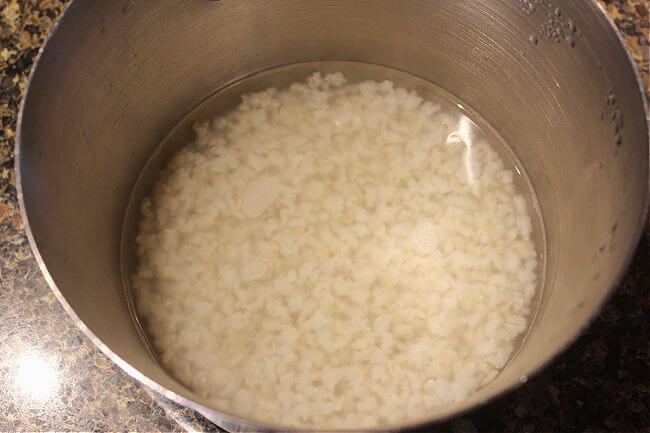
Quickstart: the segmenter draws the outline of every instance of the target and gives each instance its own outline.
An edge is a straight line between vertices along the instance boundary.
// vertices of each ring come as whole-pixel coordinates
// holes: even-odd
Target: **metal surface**
[[[615,30],[592,1],[499,0],[485,1],[319,1],[277,0],[117,2],[76,1],[69,7],[35,67],[23,105],[16,151],[19,197],[30,240],[44,275],[66,309],[98,347],[130,374],[162,394],[199,411],[226,428],[251,430],[265,420],[246,422],[201,405],[203,400],[165,373],[148,354],[130,317],[120,275],[120,231],[131,188],[150,154],[185,113],[218,88],[256,72],[283,65],[316,60],[353,60],[378,64],[409,72],[456,94],[480,113],[509,143],[527,171],[539,199],[545,224],[548,256],[544,294],[539,317],[519,355],[497,379],[467,400],[418,422],[432,422],[466,410],[518,384],[570,343],[597,311],[626,266],[636,245],[646,210],[648,186],[648,137],[646,113],[637,75]]]

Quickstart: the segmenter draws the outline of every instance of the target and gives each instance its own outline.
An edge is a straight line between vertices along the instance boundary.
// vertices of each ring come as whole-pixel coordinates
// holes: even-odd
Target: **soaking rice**
[[[512,355],[516,338],[526,329],[536,282],[537,257],[526,202],[513,183],[513,173],[485,140],[469,142],[462,134],[465,118],[388,81],[347,84],[342,74],[313,74],[306,82],[246,95],[235,111],[196,126],[196,140],[173,157],[149,199],[144,201],[137,242],[139,265],[132,279],[138,311],[164,366],[183,383],[211,401],[214,407],[243,417],[293,427],[347,428],[370,427],[415,419],[462,400],[494,378]]]

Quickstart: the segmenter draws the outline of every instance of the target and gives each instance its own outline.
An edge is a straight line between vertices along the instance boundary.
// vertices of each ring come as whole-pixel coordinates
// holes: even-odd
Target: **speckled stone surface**
[[[17,110],[34,57],[53,23],[68,2],[59,0],[0,0],[0,320],[0,431],[29,430],[158,431],[215,430],[215,426],[193,413],[154,395],[125,374],[95,348],[67,316],[45,283],[31,254],[24,232],[17,204],[13,166],[13,152]],[[595,321],[575,344],[541,373],[510,394],[461,418],[441,426],[442,431],[463,432],[610,431],[629,432],[650,430],[650,227],[649,221],[630,269],[615,294]],[[647,88],[649,78],[648,5],[646,0],[600,1],[619,27],[640,70]]]

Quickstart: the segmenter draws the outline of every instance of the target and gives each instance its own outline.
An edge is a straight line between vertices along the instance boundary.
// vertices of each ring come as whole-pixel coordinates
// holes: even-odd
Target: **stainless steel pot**
[[[264,426],[262,420],[244,420],[220,412],[169,376],[148,353],[129,314],[120,271],[120,237],[125,208],[137,176],[157,145],[188,110],[219,88],[271,67],[318,60],[347,60],[379,64],[407,72],[432,82],[465,100],[502,134],[526,169],[537,194],[545,226],[547,252],[546,275],[539,315],[520,353],[494,381],[467,400],[417,423],[435,422],[475,406],[518,385],[574,340],[602,305],[630,261],[645,218],[648,193],[648,122],[639,78],[616,30],[594,0],[431,0],[427,1],[353,0],[220,0],[97,1],[77,0],[72,3],[48,40],[34,69],[22,107],[16,149],[19,199],[33,251],[50,286],[73,319],[99,348],[133,377],[173,400],[197,410],[228,429],[250,430]]]

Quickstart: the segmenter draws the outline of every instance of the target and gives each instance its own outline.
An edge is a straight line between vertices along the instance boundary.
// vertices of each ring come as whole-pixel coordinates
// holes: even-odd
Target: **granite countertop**
[[[215,426],[201,417],[155,395],[124,373],[102,354],[76,327],[50,291],[39,271],[27,242],[17,204],[13,156],[17,111],[33,60],[54,22],[69,1],[62,0],[3,0],[0,4],[0,353],[0,431],[27,430],[138,430],[155,431],[216,430]],[[570,349],[539,374],[515,391],[482,408],[442,426],[443,430],[456,432],[499,431],[650,431],[650,224],[649,220],[632,264],[620,286],[596,320]],[[640,69],[647,89],[649,80],[648,5],[646,0],[599,0],[616,22]]]

